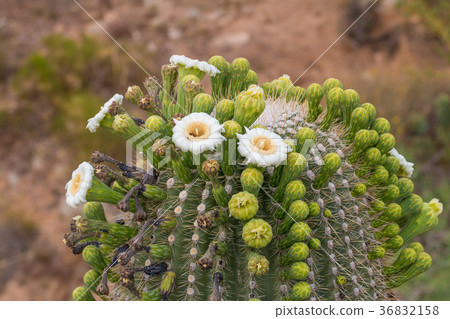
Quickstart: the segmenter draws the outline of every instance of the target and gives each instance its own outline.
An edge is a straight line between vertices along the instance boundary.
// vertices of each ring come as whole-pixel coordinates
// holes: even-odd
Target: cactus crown
[[[85,286],[76,288],[73,293],[74,300],[94,300],[94,294],[105,300],[384,300],[393,298],[392,289],[430,268],[431,258],[413,238],[437,225],[442,206],[436,199],[427,204],[416,194],[410,176],[413,167],[394,149],[395,143],[388,120],[376,117],[375,107],[369,103],[361,104],[357,91],[346,89],[338,79],[328,79],[322,85],[314,83],[306,88],[295,86],[287,75],[257,87],[258,78],[246,59],[239,58],[230,63],[220,56],[213,56],[208,63],[175,55],[170,64],[162,67],[162,87],[151,77],[144,82],[146,94],[137,86],[130,87],[124,97],[145,111],[148,119],[133,118],[122,107],[122,97],[117,95],[102,107],[101,111],[89,121],[88,128],[93,132],[101,126],[124,138],[143,157],[135,164],[122,163],[100,152],[93,152],[90,162],[81,164],[67,185],[67,203],[72,206],[84,203],[83,215],[72,219],[70,232],[65,235],[64,243],[92,267],[84,277]],[[113,204],[124,213],[115,221],[107,221],[101,202]],[[211,77],[212,94],[205,93],[201,81],[206,74]]]

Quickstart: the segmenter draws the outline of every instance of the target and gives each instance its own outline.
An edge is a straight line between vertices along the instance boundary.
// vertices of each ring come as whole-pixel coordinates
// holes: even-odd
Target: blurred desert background
[[[434,259],[430,270],[399,290],[400,299],[419,300],[450,300],[450,226],[450,178],[450,2],[446,0],[380,0],[311,67],[316,60],[374,1],[360,0],[222,0],[218,1],[196,0],[79,0],[80,4],[152,75],[160,76],[160,65],[166,63],[173,53],[204,60],[218,53],[230,61],[237,57],[246,57],[259,76],[260,84],[286,73],[294,80],[303,75],[296,84],[305,87],[314,82],[322,83],[328,77],[340,78],[346,88],[355,88],[361,95],[361,101],[374,103],[380,116],[390,119],[397,141],[397,149],[416,165],[413,177],[417,191],[426,202],[437,196],[445,205],[437,230],[419,238]],[[73,0],[0,0],[0,300],[70,300],[72,290],[80,284],[88,266],[63,245],[62,239],[71,218],[82,211],[65,206],[64,186],[79,163],[90,158],[91,151],[97,149],[119,158],[124,158],[125,148],[122,141],[104,132],[90,134],[85,128],[87,119],[94,115],[102,104],[116,93],[124,94],[129,84],[142,84],[146,75]]]

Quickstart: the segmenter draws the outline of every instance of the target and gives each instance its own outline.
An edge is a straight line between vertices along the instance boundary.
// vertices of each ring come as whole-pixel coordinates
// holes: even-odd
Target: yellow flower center
[[[81,172],[78,172],[72,180],[71,186],[69,190],[69,193],[73,196],[78,192],[81,185],[82,179],[83,181],[83,176]]]
[[[210,133],[209,126],[204,123],[192,122],[194,123],[191,123],[186,127],[185,134],[188,139],[188,140],[193,141],[208,138]]]
[[[275,153],[276,149],[275,143],[269,138],[265,136],[256,136],[251,142],[254,151],[259,153],[263,155],[269,155]]]

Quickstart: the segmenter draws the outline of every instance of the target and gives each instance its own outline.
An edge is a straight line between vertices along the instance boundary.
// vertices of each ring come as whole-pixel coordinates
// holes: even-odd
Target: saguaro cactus
[[[369,103],[360,104],[359,95],[336,79],[327,79],[323,85],[314,82],[306,89],[294,85],[287,75],[257,87],[257,75],[250,69],[247,59],[239,58],[230,63],[220,56],[211,58],[208,63],[177,56],[162,68],[163,85],[159,91],[152,78],[145,80],[148,96],[137,86],[130,87],[125,97],[128,102],[145,109],[148,119],[134,118],[125,112],[120,94],[106,103],[87,126],[92,133],[101,126],[126,139],[141,157],[133,164],[120,162],[97,151],[75,171],[66,186],[67,203],[73,207],[84,203],[83,215],[73,218],[63,242],[92,267],[84,276],[85,286],[76,288],[73,294],[75,300],[140,300],[384,300],[392,298],[392,289],[427,270],[431,264],[431,258],[413,238],[437,225],[442,206],[437,199],[426,203],[415,193],[411,179],[412,165],[394,149],[395,143],[388,120],[376,117],[375,107]],[[115,205],[123,213],[116,221],[105,217],[102,202]],[[207,94],[199,81],[206,73],[211,77],[213,93]]]

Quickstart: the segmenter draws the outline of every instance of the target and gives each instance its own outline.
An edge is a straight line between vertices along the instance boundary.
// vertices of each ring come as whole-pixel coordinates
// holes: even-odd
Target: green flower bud
[[[275,218],[280,219],[282,219],[285,215],[285,213],[293,202],[300,199],[305,195],[306,189],[303,183],[299,180],[297,181],[293,181],[288,184],[283,195],[283,199],[281,205],[281,207],[277,210],[275,214]]]
[[[385,208],[385,203],[383,201],[379,200],[375,200],[372,204],[372,206],[371,207],[373,211],[377,213],[382,212]]]
[[[272,232],[272,228],[269,223],[261,219],[253,219],[246,223],[243,229],[242,236],[247,245],[253,248],[262,248],[266,246],[270,243],[273,234]]]
[[[246,168],[241,174],[240,179],[243,190],[247,192],[251,193],[256,196],[258,196],[259,191],[264,181],[264,177],[262,172],[259,169],[250,167],[251,168]]]
[[[141,130],[137,125],[133,119],[127,114],[120,114],[115,116],[112,126],[112,129],[120,136],[125,139],[130,139],[141,132]]]
[[[378,142],[376,147],[379,149],[382,154],[388,153],[395,145],[395,138],[392,134],[388,133],[384,133],[380,135],[380,137],[379,142]]]
[[[400,178],[398,181],[397,185],[399,188],[399,194],[398,198],[401,199],[408,197],[412,195],[414,190],[414,184],[411,179],[405,178]]]
[[[386,203],[394,201],[398,197],[399,193],[399,188],[395,185],[389,185],[385,187],[384,188],[381,193],[381,199]]]
[[[289,270],[289,275],[290,279],[297,280],[303,280],[307,278],[310,271],[309,267],[306,263],[302,262],[296,262],[291,265],[291,266]]]
[[[287,237],[280,241],[279,246],[280,249],[285,249],[291,246],[293,243],[303,241],[310,237],[311,231],[310,227],[306,223],[302,222],[298,222],[294,224],[293,224],[290,229],[288,234]]]
[[[288,184],[298,178],[299,175],[305,170],[306,166],[306,160],[304,156],[298,153],[294,152],[290,152],[287,156],[287,162],[283,169],[279,184],[277,190],[274,192],[273,197],[278,203],[282,198]]]
[[[316,250],[321,247],[321,241],[317,238],[311,238],[308,244],[309,248],[315,250]]]
[[[138,105],[140,100],[144,97],[144,95],[140,87],[136,85],[128,87],[127,91],[125,95],[125,99],[136,105]]]
[[[74,301],[95,301],[95,299],[92,295],[91,293],[86,287],[80,286],[81,287],[77,287],[72,293],[72,297]]]
[[[231,65],[221,56],[214,56],[209,59],[208,63],[215,66],[220,72],[220,73],[211,78],[211,83],[213,95],[217,100],[222,97],[227,96],[230,84],[231,76]]]
[[[344,276],[339,276],[335,279],[335,283],[339,286],[344,286],[346,284],[347,280]]]
[[[103,271],[106,267],[107,266],[105,261],[98,247],[91,245],[87,245],[83,250],[82,254],[83,260],[91,266],[98,273],[103,273]]]
[[[195,75],[189,75],[182,78],[181,83],[182,87],[184,91],[184,105],[177,106],[176,113],[181,113],[187,115],[193,112],[193,101],[196,96],[204,91],[203,87],[200,81]]]
[[[300,200],[296,200],[289,205],[289,210],[282,223],[278,226],[277,231],[279,235],[287,233],[294,222],[298,222],[303,220],[307,218],[309,214],[309,209],[308,205],[304,202]]]
[[[336,119],[345,102],[345,95],[343,89],[338,87],[334,87],[326,95],[326,100],[327,110],[324,118],[321,123],[320,129],[326,132],[331,125]]]
[[[433,207],[426,203],[422,207],[421,212],[411,215],[403,227],[399,235],[402,236],[405,242],[408,242],[415,237],[435,227],[438,223],[438,218],[439,212],[433,209]]]
[[[385,211],[382,215],[378,217],[378,219],[373,221],[372,224],[373,227],[377,228],[387,222],[391,222],[395,221],[399,219],[401,215],[401,206],[395,203],[391,203],[386,207]]]
[[[399,235],[397,235],[393,237],[388,239],[383,245],[383,246],[386,250],[390,250],[395,251],[402,247],[404,243],[404,242],[403,238]]]
[[[165,301],[173,290],[175,283],[176,275],[173,271],[169,271],[164,274],[164,275],[161,281],[161,287],[160,285],[161,295],[161,300]]]
[[[397,173],[400,168],[400,163],[398,159],[394,156],[387,156],[384,161],[383,165],[390,174],[397,174]]]
[[[163,136],[166,135],[167,129],[166,123],[164,119],[161,117],[157,115],[153,115],[148,118],[145,123],[145,127],[153,133],[153,132],[157,132],[163,135]]]
[[[252,70],[249,70],[244,80],[243,79],[242,87],[239,89],[243,90],[247,90],[248,89],[250,85],[257,85],[258,81],[258,76],[256,72]]]
[[[250,193],[246,191],[243,191],[232,196],[231,200],[229,201],[228,206],[231,216],[237,219],[245,221],[250,219],[254,217],[258,210],[258,201],[254,194]]]
[[[295,284],[292,289],[289,299],[293,301],[300,301],[309,299],[311,295],[311,289],[310,285],[306,282],[300,281]]]
[[[417,254],[424,252],[424,248],[423,248],[422,244],[421,244],[418,242],[413,242],[408,245],[408,248],[411,248],[415,250]]]
[[[411,265],[417,260],[418,254],[414,249],[410,248],[405,248],[396,259],[392,264],[392,265],[384,268],[383,270],[383,274],[389,276],[394,274]]]
[[[342,112],[343,120],[345,127],[349,127],[350,125],[351,117],[352,113],[359,105],[360,101],[360,97],[358,93],[354,90],[352,89],[348,89],[344,91],[345,97],[345,105]]]
[[[325,186],[328,181],[335,172],[340,168],[342,163],[340,158],[338,154],[334,153],[327,153],[329,154],[325,155],[323,160],[325,165],[321,166],[321,167],[319,172],[312,186],[316,189],[320,189]]]
[[[324,91],[325,96],[326,95],[334,88],[338,88],[343,89],[343,85],[341,81],[335,78],[327,78],[329,79],[325,80],[322,86]]]
[[[349,130],[347,134],[347,138],[349,141],[353,141],[355,136],[357,133],[359,131],[367,128],[369,120],[369,115],[365,108],[360,107],[356,107],[351,114]]]
[[[291,86],[288,90],[286,96],[286,100],[287,102],[292,101],[294,101],[298,103],[302,103],[305,101],[306,97],[306,90],[303,88],[299,86]]]
[[[375,130],[380,135],[384,134],[385,133],[389,133],[390,131],[390,124],[388,120],[384,118],[378,118],[374,120],[371,126],[371,129]]]
[[[219,184],[214,184],[216,185],[213,185],[212,191],[214,198],[219,206],[223,207],[227,207],[228,205],[229,200],[230,200],[228,195],[223,185]]]
[[[93,292],[97,294],[96,288],[99,284],[100,282],[101,274],[96,271],[93,269],[92,269],[85,273],[84,277],[83,275],[83,280],[86,286],[89,289]]]
[[[385,168],[383,166],[379,165],[375,167],[372,173],[370,179],[369,177],[368,183],[369,185],[373,185],[382,184],[386,182],[389,176],[389,174]]]
[[[383,186],[387,186],[391,185],[399,187],[397,186],[398,182],[398,176],[394,174],[390,174],[386,182],[381,185]]]
[[[370,147],[375,146],[376,146],[379,140],[379,134],[374,130],[369,130],[370,136],[370,141],[369,145]]]
[[[391,279],[386,283],[388,288],[394,288],[398,287],[407,281],[420,274],[424,272],[430,268],[432,263],[432,259],[430,255],[426,253],[420,253],[418,256],[416,261],[409,267],[403,271],[393,278],[389,278]]]
[[[320,215],[320,207],[318,203],[316,202],[310,202],[308,203],[309,211],[309,216],[307,217],[315,217]]]
[[[234,117],[233,119],[244,127],[250,127],[257,118],[261,115],[265,108],[264,92],[261,88],[255,85],[251,85],[246,91],[243,91],[236,97],[234,113]]]
[[[84,204],[83,209],[83,214],[87,219],[103,221],[106,222],[106,218],[102,204],[98,202],[89,202]]]
[[[381,246],[376,246],[369,252],[367,257],[368,257],[369,260],[380,259],[384,257],[385,253],[385,249]]]
[[[408,216],[410,216],[420,212],[421,211],[423,206],[423,201],[422,199],[419,195],[415,194],[411,194],[413,195],[407,197],[400,202],[401,210],[402,212],[401,217],[402,219]]]
[[[307,148],[311,147],[315,143],[316,137],[315,133],[312,129],[305,127],[301,127],[296,134],[297,143],[296,150],[298,153],[305,154],[310,150],[308,149],[302,150],[305,146],[305,142]]]
[[[362,129],[357,132],[353,141],[353,147],[352,154],[349,158],[348,161],[351,163],[356,163],[362,153],[369,147],[371,140],[371,135],[369,131],[364,129]]]
[[[283,265],[289,265],[295,262],[303,261],[307,258],[309,254],[309,250],[308,245],[302,242],[297,242],[290,246],[286,254],[280,257],[280,264]]]
[[[235,121],[233,120],[229,120],[224,122],[224,131],[223,135],[228,139],[236,139],[236,134],[241,134],[243,133],[243,129],[241,125]]]
[[[194,98],[193,103],[193,107],[192,112],[201,112],[209,114],[213,111],[215,105],[214,100],[212,96],[206,93],[198,93]]]
[[[365,109],[367,112],[369,116],[368,119],[368,124],[372,123],[376,116],[376,108],[372,105],[374,104],[369,103],[365,103],[360,106]]]
[[[318,84],[317,83],[313,83],[307,87],[306,93],[308,101],[308,109],[307,122],[311,123],[315,121],[322,112],[323,110],[320,104],[321,101],[324,95],[324,91],[322,87]]]
[[[233,119],[234,113],[235,105],[233,101],[227,99],[223,99],[217,103],[216,110],[216,118],[220,123],[224,123],[225,122]]]
[[[252,253],[250,256],[248,263],[247,268],[250,274],[257,276],[264,275],[269,269],[269,262],[266,257],[257,253]]]
[[[332,213],[330,209],[324,209],[323,213],[323,217],[327,218],[331,218],[332,217]]]
[[[244,58],[236,58],[231,64],[231,95],[232,97],[237,95],[237,94],[240,90],[250,69],[250,65],[248,60]]]
[[[386,226],[380,231],[375,234],[375,238],[378,239],[387,238],[391,238],[395,236],[399,233],[400,229],[399,225],[397,223],[393,223]]]
[[[351,193],[352,196],[354,197],[358,197],[364,195],[366,191],[366,185],[362,183],[359,183],[355,185]]]

